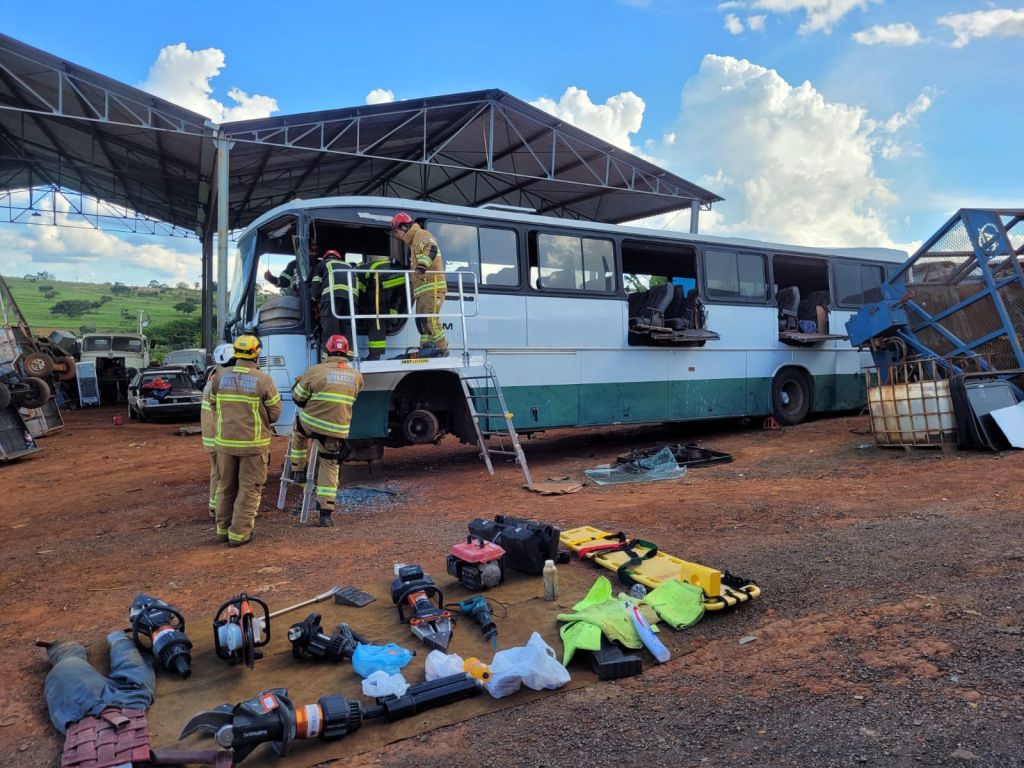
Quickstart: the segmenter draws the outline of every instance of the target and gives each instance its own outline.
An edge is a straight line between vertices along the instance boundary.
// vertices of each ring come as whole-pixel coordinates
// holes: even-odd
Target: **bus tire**
[[[785,368],[777,373],[772,382],[771,393],[772,411],[776,421],[785,426],[792,426],[802,423],[811,412],[812,404],[812,392],[809,378],[804,371],[794,368]]]
[[[413,445],[427,444],[436,442],[442,434],[439,419],[433,412],[425,409],[417,409],[406,415],[403,421],[403,433],[406,440]]]

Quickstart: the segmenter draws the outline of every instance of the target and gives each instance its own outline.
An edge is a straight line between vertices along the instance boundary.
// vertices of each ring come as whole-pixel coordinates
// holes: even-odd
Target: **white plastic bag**
[[[515,692],[523,685],[535,690],[560,688],[570,681],[570,676],[565,667],[558,661],[554,651],[541,637],[538,633],[534,632],[525,646],[502,650],[495,655],[490,667],[490,678],[487,683],[487,690],[495,698],[502,698]]]
[[[425,664],[425,676],[427,681],[431,681],[451,675],[463,672],[464,659],[457,654],[446,654],[437,650],[433,650],[428,654]]]
[[[374,698],[392,695],[403,696],[410,687],[401,673],[390,675],[383,671],[375,671],[362,681],[363,695]]]

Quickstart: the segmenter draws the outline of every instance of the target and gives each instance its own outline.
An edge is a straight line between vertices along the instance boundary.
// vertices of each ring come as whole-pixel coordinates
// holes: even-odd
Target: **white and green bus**
[[[389,234],[393,214],[406,211],[437,238],[450,290],[441,314],[452,355],[446,358],[397,359],[420,339],[406,301],[380,322],[389,323],[385,359],[359,363],[367,384],[355,407],[352,437],[393,446],[434,441],[449,432],[468,442],[476,438],[459,379],[460,371],[486,362],[494,367],[518,432],[598,425],[772,416],[786,424],[797,424],[813,413],[849,410],[864,405],[863,359],[842,334],[846,320],[863,304],[877,300],[883,278],[907,259],[903,251],[875,248],[812,248],[554,218],[516,210],[475,208],[375,197],[339,197],[290,202],[267,213],[240,234],[235,258],[226,335],[254,332],[264,341],[261,364],[284,394],[308,365],[319,360],[319,335],[307,285],[314,265],[309,255],[337,249],[353,264],[389,258],[401,261],[403,245]],[[294,295],[280,296],[263,283],[265,270],[277,274],[295,259],[298,278]],[[365,323],[379,321],[374,305],[352,303],[346,319],[356,324],[356,350],[366,350]],[[287,407],[278,428],[288,430],[293,415]]]

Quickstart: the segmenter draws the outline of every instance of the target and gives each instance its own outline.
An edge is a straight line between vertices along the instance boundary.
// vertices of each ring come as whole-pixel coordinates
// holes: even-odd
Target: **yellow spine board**
[[[668,579],[677,579],[701,588],[705,596],[704,604],[706,610],[718,610],[745,602],[760,595],[760,589],[753,583],[737,590],[721,584],[722,573],[716,569],[683,560],[659,551],[655,556],[630,569],[630,579],[652,589]],[[614,534],[588,526],[584,526],[560,532],[560,541],[575,554],[588,547],[608,543],[613,540]],[[611,571],[615,572],[631,558],[624,551],[598,552],[585,556],[591,561]],[[638,545],[632,549],[639,556],[643,556],[649,549]]]

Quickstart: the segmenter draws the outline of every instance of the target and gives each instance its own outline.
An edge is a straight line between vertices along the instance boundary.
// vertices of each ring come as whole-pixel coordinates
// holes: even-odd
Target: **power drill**
[[[458,608],[461,613],[474,619],[481,627],[481,631],[485,639],[490,640],[493,648],[497,649],[497,638],[498,630],[492,618],[490,607],[486,598],[481,595],[477,595],[458,602]]]

